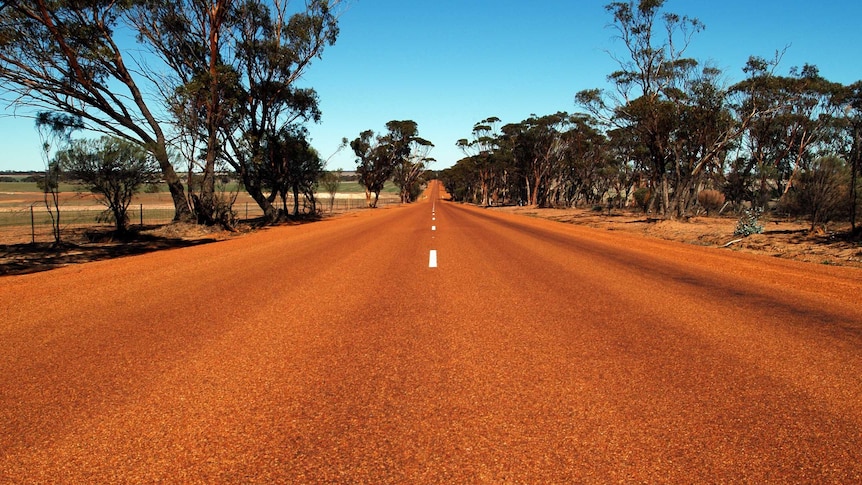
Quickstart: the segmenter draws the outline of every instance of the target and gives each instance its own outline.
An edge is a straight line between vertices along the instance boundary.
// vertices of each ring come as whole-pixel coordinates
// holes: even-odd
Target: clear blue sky
[[[341,36],[308,71],[300,85],[314,87],[320,94],[323,122],[310,127],[313,144],[325,159],[335,151],[343,136],[353,140],[363,130],[383,131],[388,120],[412,119],[418,123],[420,135],[436,145],[431,155],[438,160],[431,168],[447,168],[463,156],[454,143],[469,136],[474,122],[495,115],[505,123],[521,121],[533,113],[540,115],[575,110],[574,95],[580,90],[606,86],[606,76],[617,67],[607,52],[622,53],[623,46],[613,39],[604,0],[438,0],[430,3],[407,0],[353,0],[341,18]],[[777,49],[790,45],[779,70],[784,75],[791,66],[814,63],[826,79],[847,84],[862,78],[862,3],[857,0],[723,0],[669,0],[666,10],[699,18],[707,29],[696,36],[688,54],[723,69],[728,83],[741,79],[741,69],[750,54],[771,58]],[[40,144],[30,119],[0,117],[3,148],[0,158],[0,170],[41,169]],[[356,165],[349,147],[331,159],[330,168],[352,169]]]

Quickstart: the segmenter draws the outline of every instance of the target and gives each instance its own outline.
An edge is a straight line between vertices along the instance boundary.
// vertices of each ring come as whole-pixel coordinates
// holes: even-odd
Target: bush
[[[759,218],[762,213],[762,210],[758,208],[753,208],[749,209],[746,209],[740,217],[737,224],[734,234],[735,235],[746,237],[753,234],[761,234],[763,231],[763,226],[759,222]]]
[[[819,158],[812,163],[811,167],[802,172],[780,202],[780,209],[790,214],[799,215],[807,215],[810,219],[812,232],[819,225],[824,225],[834,219],[845,216],[849,210],[849,193],[850,179],[849,168],[842,158],[831,156]]]
[[[643,187],[636,189],[633,193],[633,197],[635,202],[637,206],[641,208],[644,213],[648,212],[651,195],[650,189]]]
[[[144,185],[158,182],[158,167],[142,148],[125,140],[114,137],[103,137],[99,139],[85,140],[74,140],[67,149],[61,151],[56,155],[57,163],[67,170],[71,176],[80,181],[89,190],[98,195],[99,201],[108,207],[118,233],[126,233],[128,220],[128,208],[133,196]]]
[[[698,195],[698,202],[705,209],[707,216],[712,212],[718,212],[725,203],[725,198],[724,194],[716,190],[709,189],[707,190],[702,190]]]

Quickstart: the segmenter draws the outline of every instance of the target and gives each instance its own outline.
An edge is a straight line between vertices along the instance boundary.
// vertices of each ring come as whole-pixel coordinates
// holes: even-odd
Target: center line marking
[[[429,268],[436,268],[437,266],[437,251],[435,250],[430,250],[429,257]]]
[[[431,230],[434,231],[436,231],[436,226],[432,226]]]

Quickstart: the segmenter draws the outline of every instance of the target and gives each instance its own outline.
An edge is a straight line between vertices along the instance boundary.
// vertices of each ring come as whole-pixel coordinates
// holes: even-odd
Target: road
[[[427,200],[405,207],[371,211],[308,225],[273,228],[230,241],[69,267],[42,273],[0,279],[0,483],[414,483],[803,482],[860,483],[862,472],[862,271],[764,258],[521,217],[444,202],[434,185]]]

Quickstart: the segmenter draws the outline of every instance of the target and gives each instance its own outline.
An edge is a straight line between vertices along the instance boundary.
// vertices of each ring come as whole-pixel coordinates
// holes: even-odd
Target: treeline
[[[349,144],[356,156],[358,182],[365,188],[366,200],[369,207],[373,208],[377,206],[379,195],[386,182],[390,180],[399,188],[399,195],[402,203],[409,203],[417,198],[425,181],[428,165],[434,161],[429,155],[434,145],[429,141],[419,136],[417,122],[410,120],[391,120],[386,125],[387,131],[381,134],[375,134],[373,130],[365,130]]]
[[[574,96],[580,112],[533,116],[516,123],[502,124],[498,118],[483,119],[474,126],[470,137],[457,141],[466,156],[439,176],[455,200],[486,204],[527,204],[539,206],[634,205],[664,217],[686,217],[700,210],[724,205],[737,209],[777,210],[788,214],[809,216],[813,227],[839,217],[849,218],[855,232],[862,114],[862,82],[844,85],[824,79],[813,64],[779,73],[782,50],[770,59],[752,56],[743,68],[744,80],[725,86],[722,71],[685,56],[686,48],[703,26],[697,19],[662,11],[664,1],[612,2],[606,8],[613,17],[613,26],[628,55],[619,59],[619,70],[607,76],[612,88],[584,90]]]

